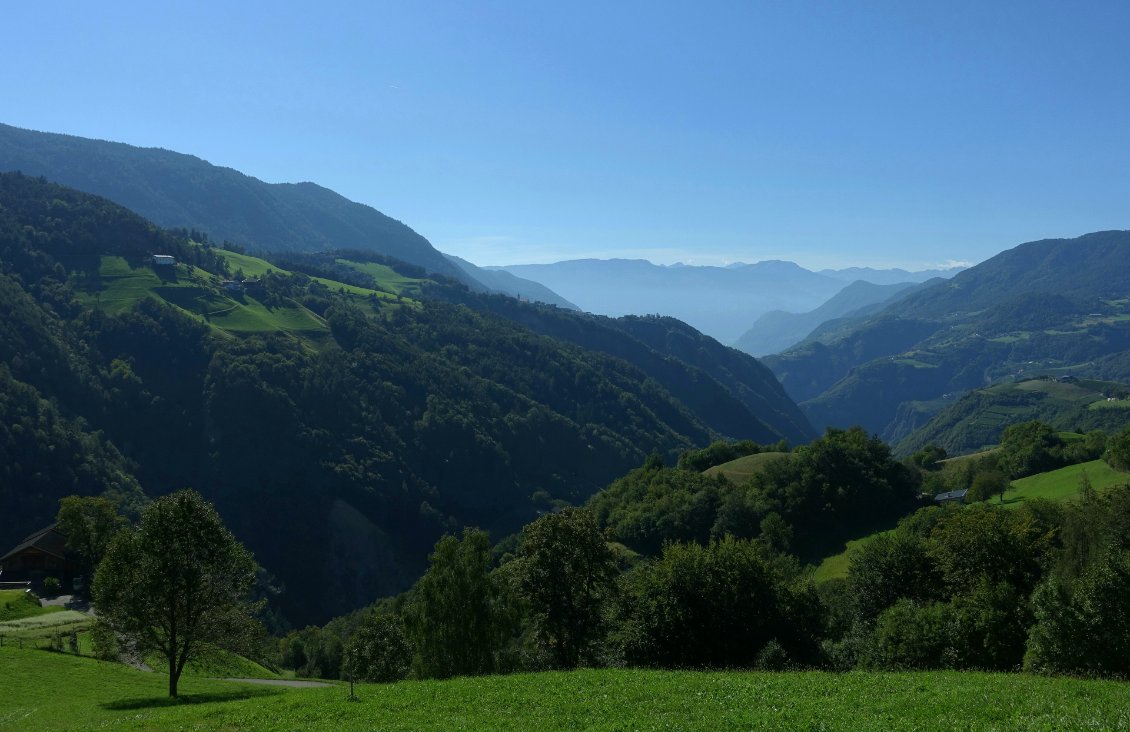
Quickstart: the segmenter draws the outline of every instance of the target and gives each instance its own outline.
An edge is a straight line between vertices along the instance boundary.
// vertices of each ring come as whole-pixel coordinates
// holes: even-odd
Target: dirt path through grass
[[[334,685],[326,682],[284,679],[231,678],[225,678],[220,680],[235,682],[257,684],[295,688],[319,688],[332,686]]]

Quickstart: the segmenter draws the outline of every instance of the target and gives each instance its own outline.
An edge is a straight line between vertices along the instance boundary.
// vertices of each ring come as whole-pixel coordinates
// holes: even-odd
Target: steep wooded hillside
[[[243,247],[263,251],[313,251],[351,248],[376,251],[441,274],[461,278],[463,273],[414,230],[372,208],[351,201],[314,183],[269,184],[232,169],[216,166],[193,156],[167,150],[26,130],[0,124],[0,171],[20,171],[108,198],[162,226],[202,231],[217,241],[226,240]]]
[[[366,205],[357,203],[314,183],[269,184],[235,170],[214,165],[193,156],[165,150],[21,129],[0,124],[0,171],[21,171],[107,198],[137,212],[161,226],[201,232],[215,240],[262,252],[310,252],[353,249],[378,253],[460,281],[475,289],[568,306],[563,299],[540,284],[484,270],[468,262],[450,260],[410,227]]]
[[[167,233],[109,201],[14,173],[0,177],[0,292],[6,317],[0,322],[5,470],[0,491],[0,544],[10,544],[44,524],[61,494],[110,492],[135,505],[142,489],[151,496],[191,485],[215,502],[234,531],[286,587],[281,607],[296,624],[322,619],[407,587],[418,575],[437,536],[465,525],[481,525],[501,537],[559,501],[579,502],[656,451],[669,457],[719,437],[802,440],[812,430],[765,370],[743,354],[715,379],[707,370],[645,345],[645,339],[555,308],[529,306],[501,296],[476,295],[459,286],[419,278],[420,270],[342,256],[296,257],[288,268]],[[573,342],[522,325],[523,313],[551,313],[577,334]],[[155,252],[177,256],[176,267],[154,266]],[[630,357],[613,354],[616,335]],[[754,393],[773,385],[760,406]],[[786,406],[764,407],[780,397]]]
[[[967,390],[1044,373],[1106,376],[1099,370],[1118,372],[1121,356],[1130,346],[1130,231],[1098,232],[1069,240],[1045,240],[1021,245],[947,280],[912,293],[834,338],[804,343],[766,361],[815,426],[860,424],[887,437],[904,436],[923,423],[895,419],[905,402],[943,402]]]
[[[1058,430],[1083,433],[1098,429],[1113,435],[1130,423],[1130,388],[1120,383],[1086,379],[1045,377],[1003,384],[973,391],[938,411],[936,405],[921,405],[911,402],[902,406],[893,431],[899,440],[895,447],[897,454],[910,454],[931,444],[941,447],[952,455],[959,455],[997,444],[1004,429],[1011,425],[1038,419]],[[911,431],[907,428],[920,419],[918,412],[934,415],[925,424]]]

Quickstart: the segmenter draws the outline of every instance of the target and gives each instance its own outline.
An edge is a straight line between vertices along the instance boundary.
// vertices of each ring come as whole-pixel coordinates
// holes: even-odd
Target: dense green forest
[[[0,177],[0,290],[6,316],[0,323],[4,479],[0,486],[0,543],[10,545],[49,522],[62,495],[110,492],[131,512],[142,499],[190,485],[207,496],[284,590],[276,604],[293,623],[324,619],[411,585],[437,537],[464,525],[483,526],[501,537],[560,503],[579,503],[655,451],[673,461],[680,452],[722,436],[802,442],[813,432],[765,368],[673,321],[610,321],[470,292],[460,284],[370,252],[287,256],[274,265],[221,249],[200,232],[162,230],[108,201],[16,173]],[[162,271],[149,261],[153,253],[174,255],[179,265]],[[253,278],[242,267],[261,268]]]
[[[781,446],[721,442],[685,453],[675,469],[654,457],[591,498],[585,507],[546,514],[492,549],[485,533],[472,528],[438,542],[424,578],[410,591],[328,624],[292,632],[264,652],[281,665],[311,676],[351,675],[375,681],[588,666],[699,668],[926,670],[937,669],[1016,670],[1123,677],[1129,672],[1126,603],[1130,593],[1130,480],[1098,493],[1084,479],[1074,500],[1059,502],[1038,499],[1007,506],[996,497],[1008,480],[1101,456],[1118,469],[1130,468],[1130,430],[1066,440],[1041,422],[1008,427],[998,451],[958,463],[945,463],[946,451],[933,447],[896,462],[881,441],[858,430],[831,431],[808,446],[782,453]],[[846,577],[816,583],[802,559],[826,550],[830,532],[857,533],[888,526],[852,555]],[[749,455],[768,449],[778,457],[743,484],[704,475],[700,469],[736,453]],[[969,504],[936,505],[920,492],[962,487],[970,489]]]

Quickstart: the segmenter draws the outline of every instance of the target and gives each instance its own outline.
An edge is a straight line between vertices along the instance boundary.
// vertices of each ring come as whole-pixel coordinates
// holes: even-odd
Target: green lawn
[[[1020,505],[1026,500],[1041,498],[1052,500],[1067,500],[1074,497],[1078,494],[1081,478],[1085,472],[1095,490],[1102,490],[1111,486],[1130,483],[1130,473],[1117,472],[1101,459],[1079,464],[1013,481],[1011,490],[1007,491],[1004,498],[1004,506],[1015,507]]]
[[[182,680],[180,701],[166,698],[164,675],[62,654],[4,649],[0,651],[0,673],[5,681],[0,699],[0,729],[214,729],[243,731],[288,729],[367,730],[538,730],[767,729],[844,730],[975,729],[1025,730],[1130,728],[1130,684],[1005,674],[957,673],[781,673],[607,670],[592,670],[358,686],[356,703],[349,701],[347,685],[316,689],[289,689],[191,677]]]
[[[709,476],[720,475],[734,483],[743,483],[762,469],[767,462],[788,455],[788,453],[774,452],[764,452],[739,458],[707,469],[704,474]]]

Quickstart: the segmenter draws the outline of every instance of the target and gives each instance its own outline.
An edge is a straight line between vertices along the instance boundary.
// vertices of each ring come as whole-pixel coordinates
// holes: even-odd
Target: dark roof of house
[[[957,490],[945,492],[936,495],[933,499],[937,502],[941,502],[951,500],[956,500],[963,499],[968,492],[967,488],[962,490]]]
[[[0,557],[0,563],[30,548],[34,548],[46,553],[63,558],[66,552],[66,535],[59,531],[56,522],[28,536],[18,545]]]

